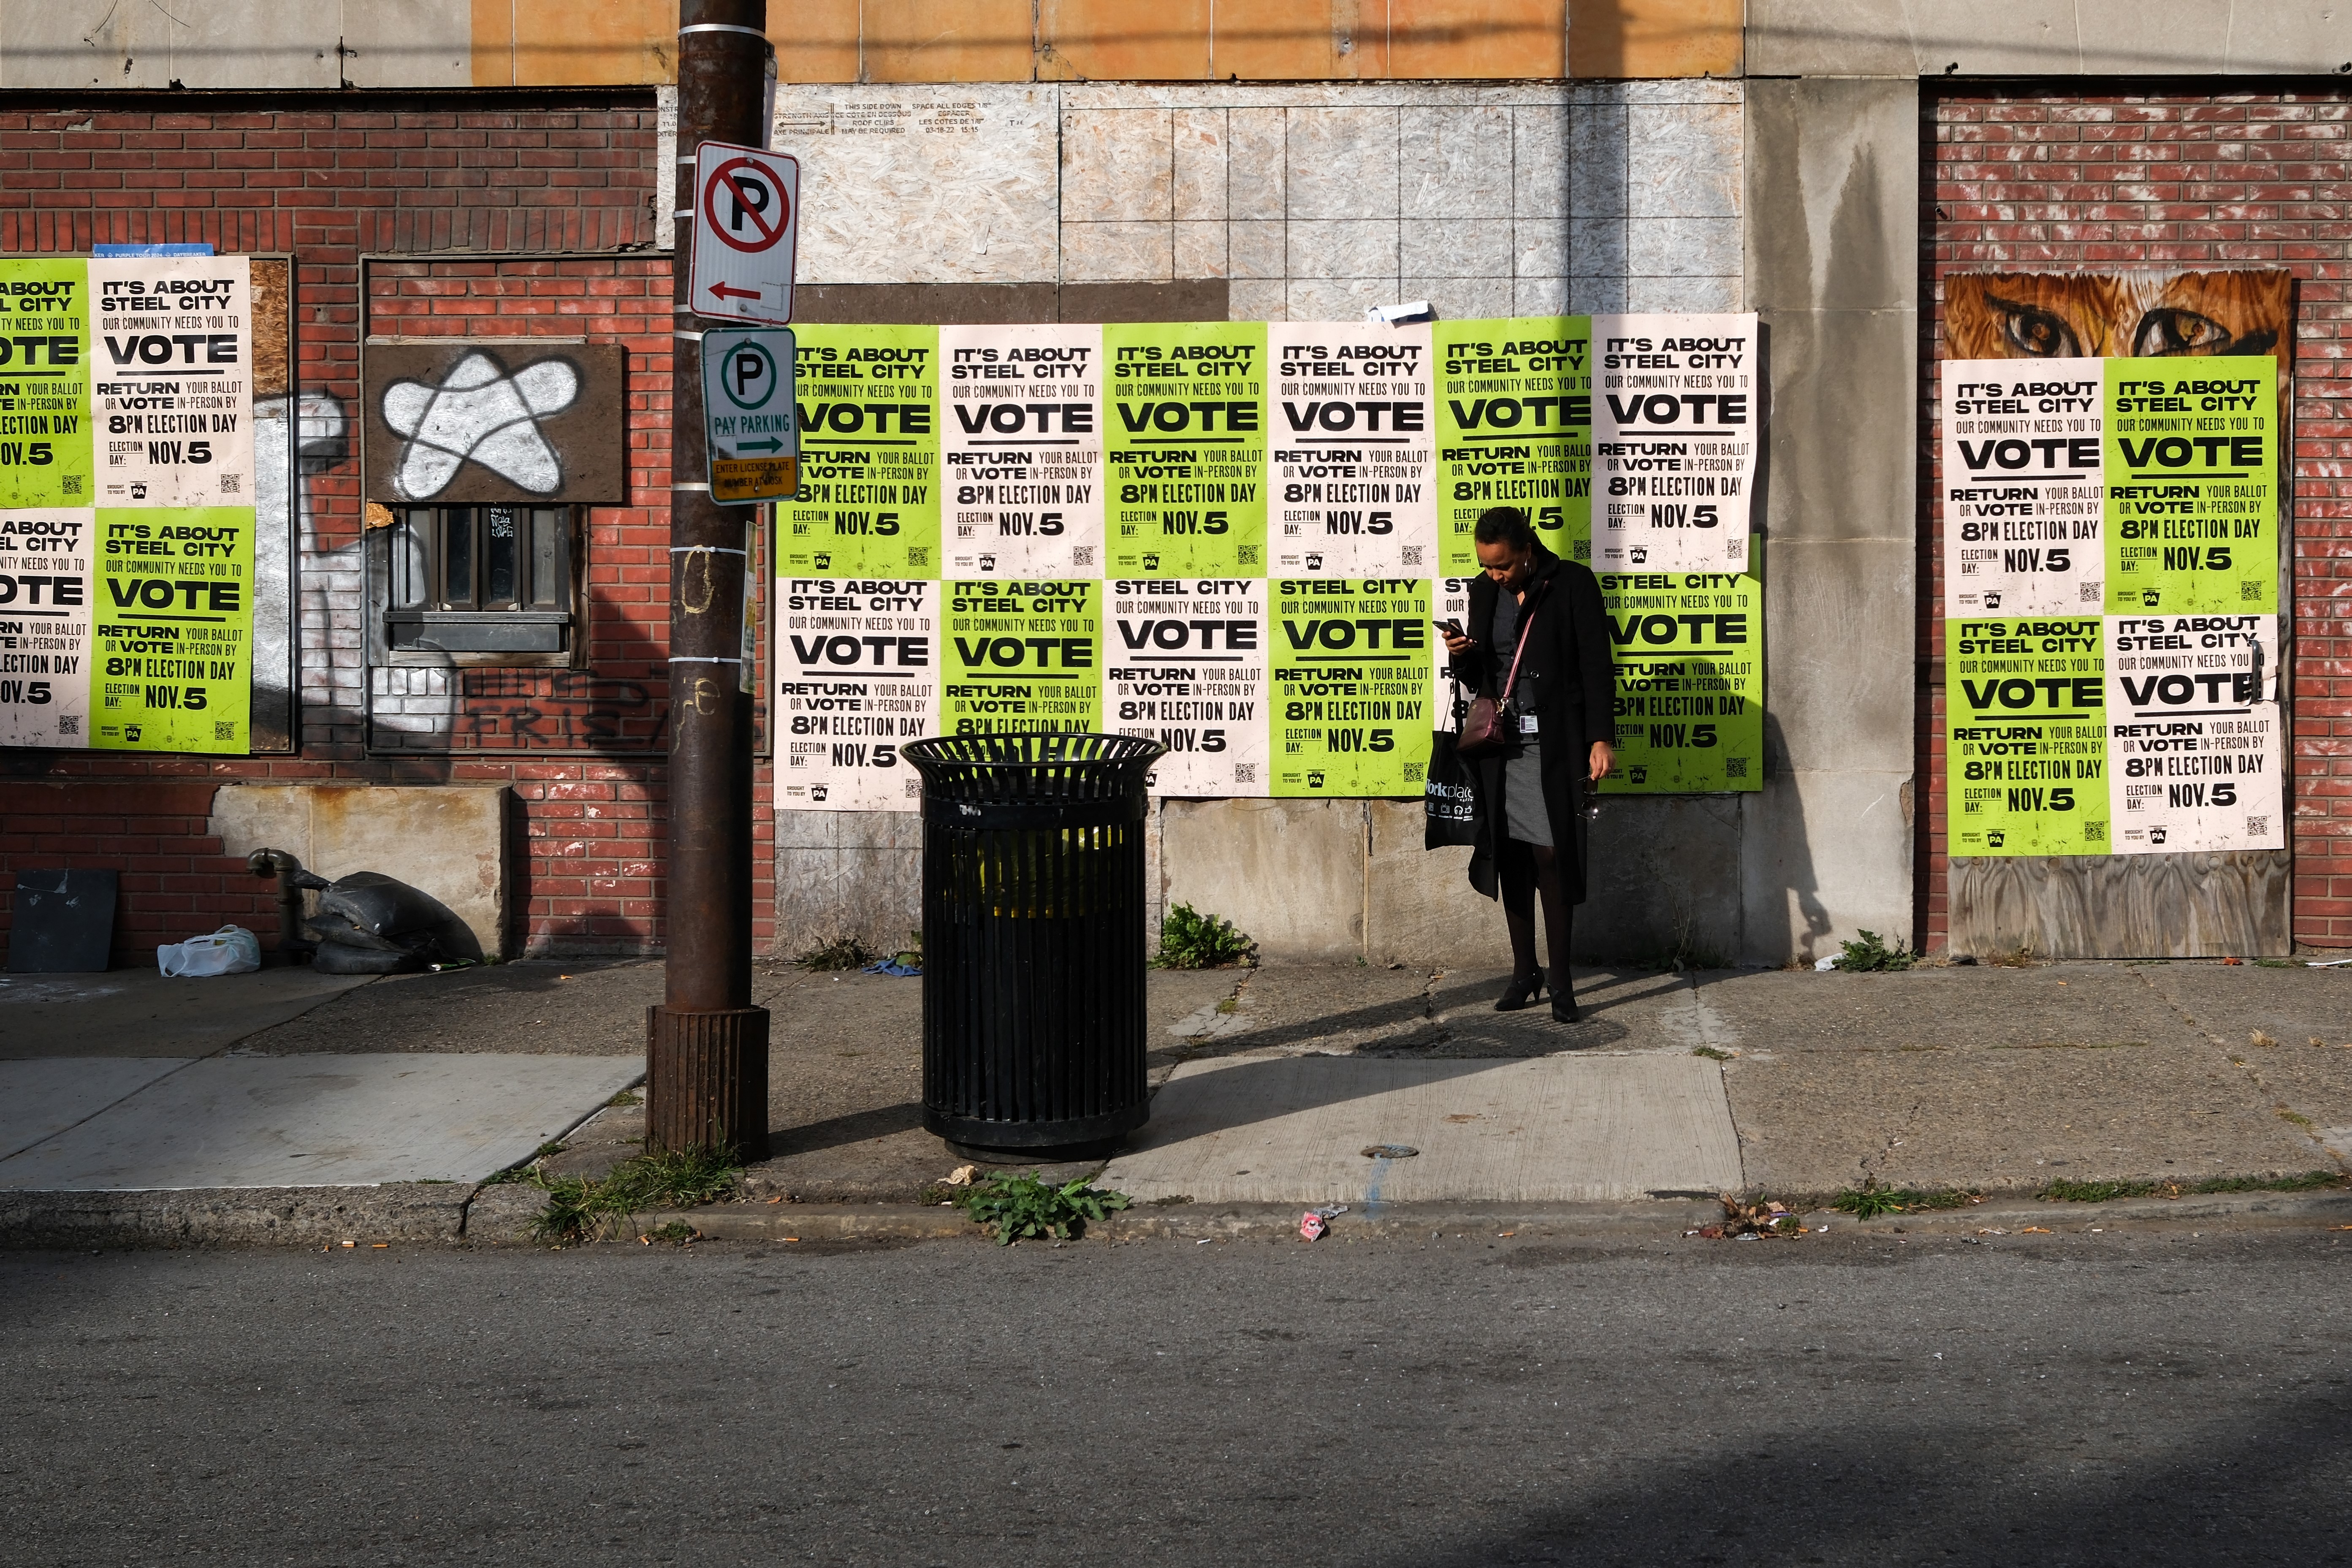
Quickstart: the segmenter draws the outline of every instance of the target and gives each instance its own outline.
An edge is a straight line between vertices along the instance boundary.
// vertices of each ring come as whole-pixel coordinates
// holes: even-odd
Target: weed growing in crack
[[[1865,929],[1859,931],[1857,939],[1841,942],[1841,953],[1833,962],[1833,967],[1843,972],[1898,972],[1912,968],[1916,957],[1900,939],[1891,947],[1875,932]]]
[[[797,954],[793,962],[805,969],[819,971],[845,971],[861,969],[883,956],[855,935],[839,935],[822,944]]]
[[[2178,1198],[2182,1196],[2249,1192],[2297,1192],[2346,1187],[2352,1183],[2342,1172],[2315,1171],[2280,1177],[2214,1177],[2188,1182],[2138,1180],[2085,1181],[2057,1180],[2046,1184],[2036,1195],[2044,1202],[2093,1203],[2143,1197]]]
[[[1025,1172],[1015,1174],[996,1173],[961,1190],[951,1201],[1003,1246],[1024,1238],[1073,1238],[1082,1235],[1087,1222],[1105,1220],[1108,1212],[1126,1209],[1131,1202],[1125,1194],[1093,1188],[1083,1176],[1055,1187]]]
[[[1202,914],[1188,904],[1173,905],[1162,921],[1160,950],[1152,962],[1158,967],[1179,969],[1213,968],[1246,961],[1253,945],[1248,934],[1236,931],[1231,921],[1211,914]]]
[[[603,1177],[571,1176],[549,1179],[535,1171],[529,1179],[548,1194],[547,1206],[533,1224],[533,1238],[560,1246],[617,1233],[630,1216],[650,1209],[693,1206],[717,1202],[734,1194],[740,1168],[724,1151],[699,1148],[640,1154],[621,1162]]]
[[[1860,1188],[1843,1189],[1829,1205],[1864,1219],[1885,1214],[1953,1209],[1982,1202],[1982,1194],[1949,1189],[1897,1188],[1880,1186],[1873,1176]]]

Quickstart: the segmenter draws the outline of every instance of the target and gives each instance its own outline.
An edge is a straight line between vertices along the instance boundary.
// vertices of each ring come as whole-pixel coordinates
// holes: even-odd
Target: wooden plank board
[[[2293,950],[2290,918],[2291,851],[2258,850],[2147,856],[1954,858],[1949,862],[1950,952],[1985,958],[2025,950],[2042,958],[2116,959],[2152,957],[2287,956]]]

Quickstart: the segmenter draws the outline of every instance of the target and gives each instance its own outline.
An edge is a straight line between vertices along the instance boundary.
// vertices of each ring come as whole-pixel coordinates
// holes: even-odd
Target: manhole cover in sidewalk
[[[1364,1157],[1373,1159],[1399,1159],[1415,1157],[1421,1152],[1417,1148],[1398,1144],[1383,1144],[1366,1146],[1360,1152]]]

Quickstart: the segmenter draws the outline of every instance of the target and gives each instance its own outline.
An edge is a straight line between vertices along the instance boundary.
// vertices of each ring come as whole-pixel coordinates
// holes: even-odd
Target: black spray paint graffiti
[[[604,751],[652,751],[659,748],[667,710],[654,703],[647,687],[636,682],[600,678],[587,671],[493,668],[456,671],[461,726],[474,750],[568,748]]]

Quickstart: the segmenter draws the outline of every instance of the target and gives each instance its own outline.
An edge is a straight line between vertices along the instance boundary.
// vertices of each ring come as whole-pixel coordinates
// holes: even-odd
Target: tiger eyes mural
[[[1946,357],[1958,360],[2273,355],[2280,361],[2282,378],[2292,368],[2292,277],[2284,271],[2137,271],[2119,273],[1964,273],[1944,279]]]

